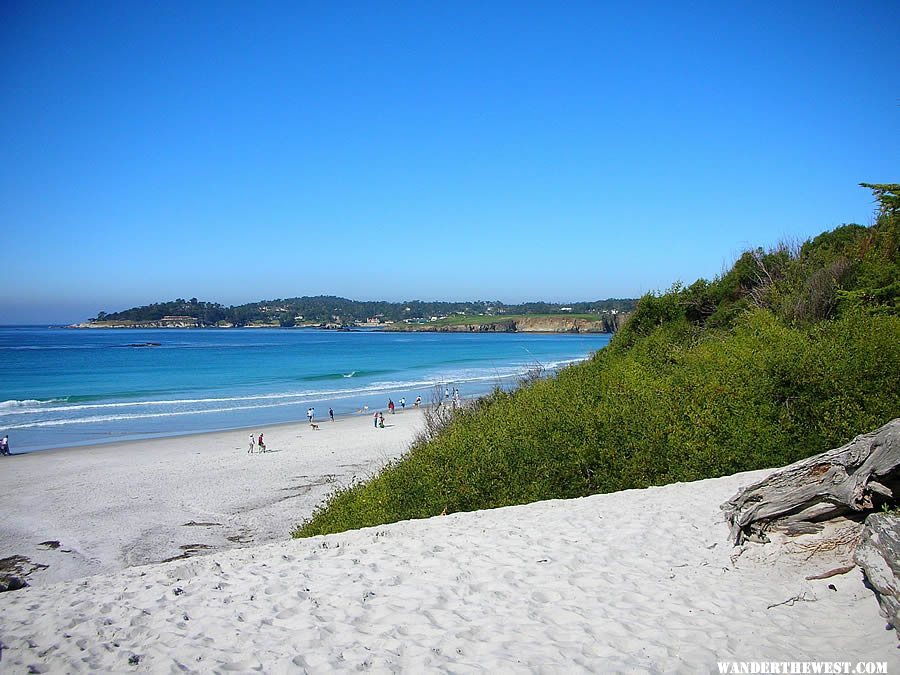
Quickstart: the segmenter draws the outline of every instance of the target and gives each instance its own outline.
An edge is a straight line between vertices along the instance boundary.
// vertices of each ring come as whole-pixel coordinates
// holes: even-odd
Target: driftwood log
[[[900,417],[873,432],[858,436],[846,445],[794,463],[743,489],[721,507],[731,527],[731,538],[736,546],[747,540],[767,542],[766,531],[779,530],[789,535],[816,533],[821,530],[820,522],[839,516],[864,518],[866,513],[883,504],[894,504],[900,496]]]
[[[883,513],[870,515],[866,519],[853,560],[861,567],[871,588],[875,592],[882,614],[900,637],[900,515]]]

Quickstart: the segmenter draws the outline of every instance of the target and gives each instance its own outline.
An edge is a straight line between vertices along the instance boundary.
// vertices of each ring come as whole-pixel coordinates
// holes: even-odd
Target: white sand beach
[[[142,441],[70,448],[3,457],[0,463],[0,492],[5,498],[0,515],[0,559],[21,555],[18,566],[32,586],[122,570],[131,566],[158,562],[176,557],[282,540],[336,487],[367,476],[406,450],[421,426],[421,410],[409,409],[385,417],[385,429],[375,429],[370,413],[318,422],[318,431],[303,423],[252,429],[265,434],[268,453],[248,455],[250,429]]]
[[[885,661],[891,673],[900,665],[895,632],[886,629],[873,595],[863,584],[860,569],[826,579],[809,581],[805,577],[834,568],[839,551],[815,555],[776,544],[732,548],[719,505],[766,471],[704,481],[412,521],[340,534],[231,550],[0,594],[4,672],[323,672],[361,670],[380,672],[714,672],[721,661]]]

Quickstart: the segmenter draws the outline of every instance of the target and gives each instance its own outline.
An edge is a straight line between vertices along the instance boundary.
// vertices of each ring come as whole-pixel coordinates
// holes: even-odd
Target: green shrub
[[[900,371],[900,317],[853,315],[805,329],[787,327],[764,309],[745,313],[732,330],[709,330],[685,343],[687,321],[660,327],[622,353],[606,353],[511,394],[497,394],[473,410],[459,413],[442,433],[430,442],[421,442],[370,481],[341,490],[296,533],[305,536],[451,512],[497,507],[551,498],[566,498],[677,481],[686,481],[781,465],[845,442],[854,435],[885,423],[900,411],[897,375]]]

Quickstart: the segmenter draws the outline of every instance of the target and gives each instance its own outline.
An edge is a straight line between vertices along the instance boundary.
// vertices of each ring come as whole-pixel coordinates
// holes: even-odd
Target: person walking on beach
[[[401,409],[405,409],[405,397],[401,397],[399,400],[400,405]]]
[[[393,414],[395,413],[395,405],[391,398],[390,400],[389,398],[388,406],[390,413]]]
[[[310,407],[307,411],[308,422],[312,424],[314,413],[314,408]]]
[[[264,438],[263,433],[260,433],[258,438],[258,442],[259,452],[267,452],[266,446],[264,442]]]
[[[381,429],[385,428],[383,412],[382,414],[379,410],[378,415],[378,425]]]
[[[373,416],[374,423],[374,427],[378,429],[379,414],[380,413],[376,411]]]
[[[334,422],[334,413],[332,408],[329,408],[329,415],[332,422]]]
[[[0,455],[7,456],[11,455],[9,447],[8,438],[8,434],[0,440]]]
[[[414,403],[414,407],[418,408],[420,406],[421,402],[421,396],[417,396]]]
[[[253,434],[251,433],[249,437],[249,445],[248,454],[253,453],[255,449],[255,438]]]

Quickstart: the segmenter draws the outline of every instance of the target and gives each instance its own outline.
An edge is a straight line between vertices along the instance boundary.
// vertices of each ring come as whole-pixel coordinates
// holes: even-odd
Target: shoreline
[[[342,334],[304,330],[237,331],[229,337],[217,329],[170,333],[160,330],[125,333],[101,330],[67,337],[58,330],[6,335],[14,346],[15,365],[4,384],[7,391],[0,401],[0,436],[8,432],[13,453],[44,451],[60,447],[85,447],[101,443],[142,440],[255,427],[258,423],[277,424],[304,419],[303,410],[314,405],[321,416],[331,405],[337,415],[349,415],[366,405],[383,407],[388,398],[406,397],[408,407],[417,395],[430,402],[435,385],[457,387],[466,399],[489,393],[494,387],[511,390],[536,362],[545,363],[550,371],[588,358],[608,344],[609,335],[499,335],[484,339],[476,336],[414,333],[409,335],[377,331]],[[60,361],[59,373],[36,379],[30,374],[49,358]],[[97,358],[96,368],[92,371],[81,357]],[[161,347],[131,347],[127,343],[151,344],[162,343]]]
[[[1,574],[23,576],[29,584],[37,586],[99,574],[114,573],[130,567],[289,539],[292,530],[310,515],[335,488],[368,476],[405,452],[422,427],[422,410],[407,409],[394,415],[385,414],[385,429],[374,429],[370,413],[317,422],[319,429],[314,431],[305,421],[228,430],[34,451],[3,458],[0,487],[5,497],[0,526],[0,559],[7,560]],[[249,432],[264,432],[269,452],[248,454]]]
[[[194,430],[157,432],[149,432],[142,434],[110,436],[109,440],[95,438],[85,441],[77,441],[45,448],[37,448],[16,452],[14,446],[8,457],[23,457],[35,454],[52,454],[81,449],[99,449],[104,447],[183,439],[191,437],[203,438],[209,435],[243,433],[249,436],[249,432],[263,430],[297,426],[302,427],[308,425],[304,421],[298,419],[287,421],[276,421],[253,425],[242,424],[238,426],[205,430]],[[338,409],[335,413],[335,424],[367,417],[371,420],[371,415],[378,410],[388,415],[388,407],[384,405],[377,407],[370,406],[366,403],[367,410],[363,411],[352,406],[349,412],[345,409]],[[404,412],[417,413],[429,408],[434,404],[422,402],[418,408],[411,403],[406,408],[396,407],[397,415]],[[461,398],[464,406],[488,394],[486,392],[475,395]],[[326,416],[317,418],[316,424],[332,424],[326,412]],[[371,394],[360,399],[368,402],[379,394]]]
[[[99,450],[113,446],[122,446],[136,444],[167,441],[174,441],[196,436],[199,440],[212,435],[243,433],[248,436],[251,431],[258,434],[260,429],[266,434],[273,429],[292,427],[303,427],[308,426],[307,422],[299,420],[291,421],[267,423],[260,425],[230,427],[203,431],[164,432],[159,435],[150,435],[138,438],[116,437],[108,441],[99,441],[95,439],[81,443],[70,444],[20,452],[11,452],[10,457],[22,457],[35,454],[45,455],[65,452],[78,449],[90,449]],[[358,419],[370,414],[376,410],[371,410],[366,413],[344,413],[336,416],[334,424],[338,424],[353,419]],[[319,418],[316,424],[331,423],[330,419],[326,417],[324,422]],[[422,405],[423,410],[428,406]],[[410,406],[409,411],[415,410]]]

